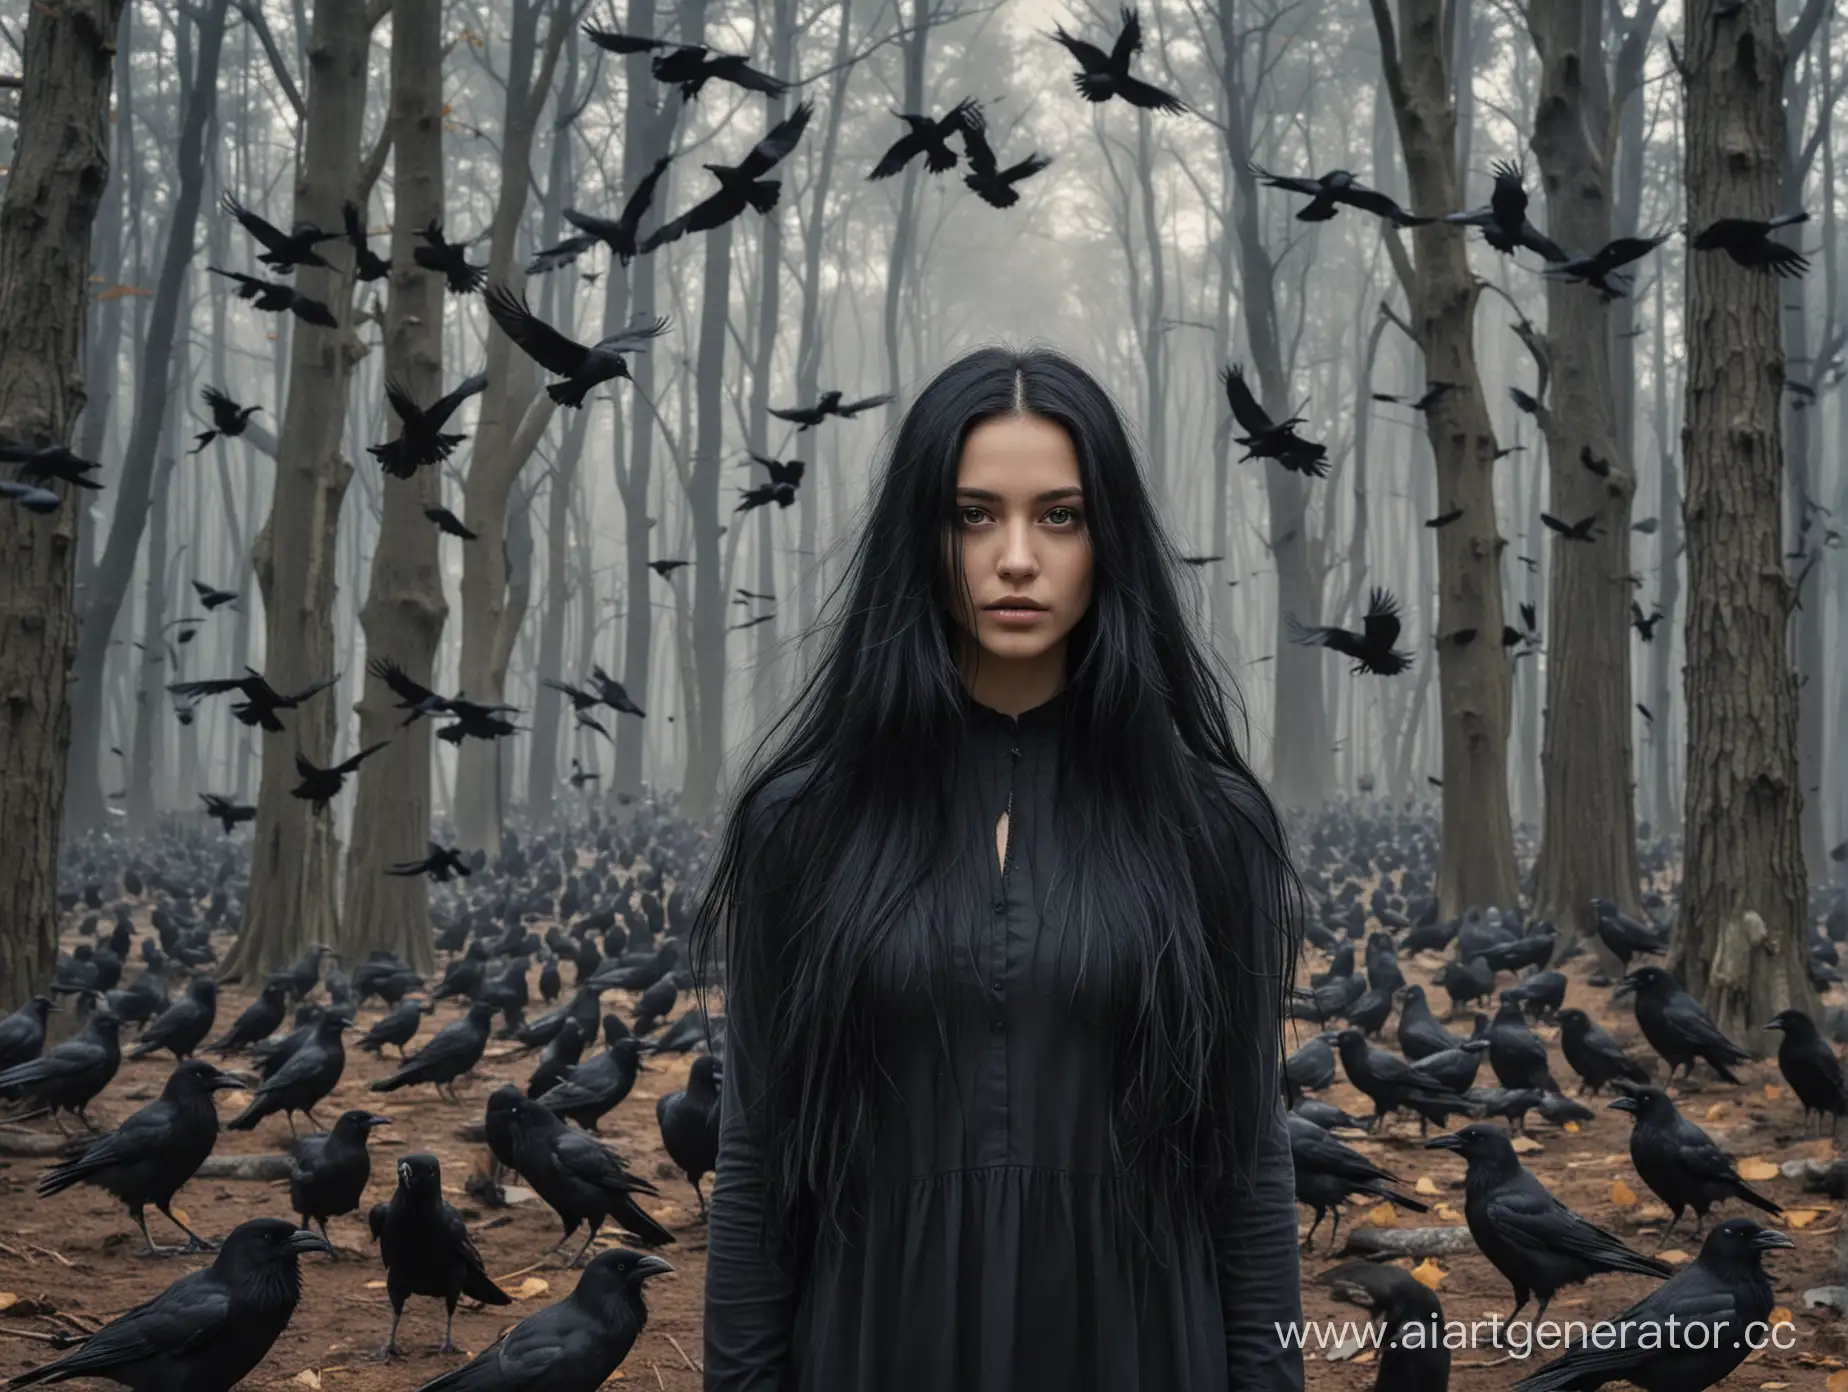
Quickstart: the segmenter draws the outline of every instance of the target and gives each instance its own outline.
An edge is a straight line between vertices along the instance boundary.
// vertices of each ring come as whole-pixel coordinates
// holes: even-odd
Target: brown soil
[[[50,1345],[30,1337],[109,1319],[202,1262],[200,1258],[139,1259],[139,1237],[119,1203],[86,1186],[40,1201],[30,1190],[46,1161],[0,1158],[0,1313],[0,1378],[54,1357]],[[427,1086],[379,1096],[365,1087],[391,1067],[350,1048],[346,1076],[319,1114],[327,1124],[346,1106],[371,1106],[394,1117],[396,1125],[376,1133],[369,1203],[390,1197],[395,1158],[412,1148],[432,1150],[442,1160],[447,1195],[464,1213],[492,1273],[514,1291],[531,1277],[546,1283],[509,1309],[460,1308],[455,1325],[458,1346],[479,1352],[516,1319],[568,1292],[576,1273],[535,1263],[560,1232],[553,1214],[535,1199],[489,1210],[462,1190],[471,1171],[486,1164],[486,1150],[459,1140],[456,1128],[479,1120],[487,1091],[505,1081],[523,1083],[536,1057],[496,1042],[473,1079],[460,1085],[465,1107],[443,1103]],[[384,1339],[390,1320],[378,1258],[362,1222],[351,1217],[329,1224],[343,1260],[304,1260],[304,1297],[295,1319],[247,1386],[351,1392],[403,1392],[458,1364],[459,1358],[430,1354],[442,1333],[441,1303],[412,1298],[399,1336],[409,1357],[389,1367],[363,1361]],[[645,1204],[680,1240],[662,1253],[677,1270],[650,1283],[650,1321],[620,1375],[628,1385],[678,1392],[697,1390],[705,1240],[691,1188],[665,1158],[654,1119],[654,1099],[685,1083],[690,1057],[654,1060],[629,1099],[605,1120],[603,1134],[635,1170],[656,1179],[665,1200]],[[1804,1309],[1802,1291],[1831,1281],[1839,1207],[1781,1177],[1756,1186],[1787,1207],[1815,1210],[1803,1228],[1784,1222],[1799,1248],[1770,1254],[1767,1263],[1798,1332],[1794,1351],[1766,1350],[1731,1378],[1730,1386],[1815,1388],[1848,1357],[1848,1332],[1827,1312]],[[1544,1148],[1523,1158],[1573,1208],[1649,1252],[1667,1212],[1654,1206],[1627,1162],[1628,1119],[1591,1100],[1597,1119],[1573,1135],[1532,1118],[1531,1134]],[[1743,1070],[1744,1087],[1701,1080],[1681,1091],[1681,1108],[1741,1160],[1830,1154],[1828,1141],[1803,1143],[1800,1110],[1770,1060]],[[1435,1186],[1430,1215],[1397,1214],[1399,1224],[1461,1224],[1463,1162],[1452,1154],[1419,1150],[1414,1119],[1401,1115],[1385,1139],[1346,1138],[1413,1187],[1422,1177]],[[288,1214],[286,1183],[195,1180],[177,1200],[195,1229],[216,1238],[247,1217]],[[1436,1260],[1444,1272],[1437,1288],[1448,1320],[1474,1320],[1508,1312],[1513,1300],[1506,1282],[1475,1252]],[[1606,1276],[1560,1293],[1550,1317],[1592,1320],[1615,1313],[1655,1284],[1646,1278]],[[173,1062],[165,1053],[124,1065],[92,1116],[110,1124],[156,1095]],[[1488,1348],[1453,1354],[1453,1388],[1504,1388],[1544,1357],[1517,1364]],[[1344,1258],[1326,1255],[1326,1223],[1303,1260],[1305,1314],[1310,1321],[1362,1319],[1365,1312],[1333,1300],[1314,1278]],[[1308,1357],[1308,1387],[1320,1390],[1371,1387],[1374,1371],[1365,1353],[1351,1360]],[[1581,1006],[1647,1059],[1631,1018],[1575,975],[1568,1003]],[[290,1134],[282,1118],[271,1118],[251,1134],[221,1134],[218,1154],[277,1153]],[[1371,1107],[1344,1081],[1322,1096],[1357,1115]],[[227,1025],[251,998],[241,987],[222,994],[218,1019]],[[1622,1207],[1613,1202],[1613,1181],[1622,1179],[1642,1200]],[[1435,958],[1406,964],[1407,979],[1427,983]],[[1371,1221],[1365,1208],[1353,1207],[1341,1234]],[[221,1115],[233,1116],[245,1099],[236,1092],[225,1097]],[[180,1237],[150,1214],[157,1242]],[[444,1006],[419,1038],[455,1016]],[[1686,1223],[1671,1244],[1692,1254]],[[1757,1211],[1729,1204],[1721,1217]]]

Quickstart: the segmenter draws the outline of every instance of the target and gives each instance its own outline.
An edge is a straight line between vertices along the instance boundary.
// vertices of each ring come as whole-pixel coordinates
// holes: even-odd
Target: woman
[[[1300,1318],[1292,1171],[1280,1100],[1282,1003],[1294,969],[1300,896],[1272,806],[1235,749],[1220,688],[1178,594],[1180,566],[1145,491],[1124,425],[1100,385],[1058,353],[985,348],[945,368],[904,416],[848,577],[846,609],[776,751],[747,783],[723,837],[692,939],[702,990],[722,962],[728,1027],[707,1268],[705,1385],[709,1392],[1051,1392],[1301,1388],[1303,1368],[1273,1327]]]

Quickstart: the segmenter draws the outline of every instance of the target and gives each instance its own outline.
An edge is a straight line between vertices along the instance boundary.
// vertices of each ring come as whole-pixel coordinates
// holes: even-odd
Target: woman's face
[[[1090,605],[1092,584],[1092,552],[1086,524],[1078,461],[1072,442],[1062,427],[1039,416],[1021,415],[991,419],[969,433],[960,459],[952,524],[968,597],[966,601],[952,576],[950,588],[958,621],[987,656],[1009,662],[1029,662],[1063,650],[1066,638]]]

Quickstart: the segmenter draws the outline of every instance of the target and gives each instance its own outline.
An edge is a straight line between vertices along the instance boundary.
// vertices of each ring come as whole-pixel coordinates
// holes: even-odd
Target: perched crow
[[[1800,1009],[1791,1008],[1782,1011],[1763,1027],[1767,1030],[1782,1032],[1778,1055],[1780,1071],[1802,1105],[1806,1129],[1812,1111],[1830,1116],[1830,1135],[1834,1134],[1836,1118],[1848,1113],[1848,1087],[1841,1064],[1830,1045],[1822,1038],[1814,1021]]]
[[[262,1119],[281,1111],[294,1135],[293,1113],[302,1112],[310,1121],[319,1124],[311,1108],[332,1093],[344,1071],[345,1057],[341,1033],[354,1025],[351,1017],[328,1010],[315,1021],[313,1033],[295,1050],[287,1062],[262,1082],[245,1111],[226,1126],[231,1131],[252,1131]]]
[[[1704,1059],[1724,1081],[1737,1084],[1740,1080],[1731,1070],[1731,1065],[1751,1061],[1752,1054],[1723,1035],[1699,1004],[1665,968],[1645,965],[1624,977],[1615,995],[1634,992],[1635,1019],[1652,1048],[1671,1065],[1668,1081],[1673,1082],[1675,1073],[1685,1067],[1690,1073],[1696,1059]]]
[[[1487,1259],[1510,1282],[1517,1300],[1510,1320],[1525,1306],[1531,1294],[1539,1296],[1541,1320],[1555,1292],[1606,1271],[1665,1277],[1671,1274],[1668,1265],[1630,1250],[1619,1238],[1567,1209],[1521,1164],[1506,1133],[1486,1123],[1475,1123],[1425,1142],[1425,1148],[1455,1150],[1467,1159],[1465,1218],[1473,1238]]]
[[[1394,648],[1401,630],[1398,601],[1385,588],[1373,587],[1361,631],[1357,632],[1334,627],[1304,626],[1288,615],[1292,641],[1301,645],[1327,647],[1355,660],[1350,672],[1390,676],[1402,673],[1411,667],[1411,656]]]
[[[1709,1233],[1698,1258],[1640,1301],[1607,1320],[1596,1337],[1586,1339],[1559,1358],[1512,1385],[1515,1392],[1589,1392],[1621,1380],[1647,1392],[1699,1392],[1725,1379],[1752,1351],[1753,1325],[1761,1335],[1776,1303],[1771,1281],[1761,1267],[1765,1251],[1796,1246],[1789,1236],[1740,1217],[1721,1224]],[[1664,1331],[1700,1328],[1700,1339],[1665,1339]]]
[[[576,1019],[566,1018],[561,1027],[546,1047],[528,1082],[526,1096],[536,1099],[563,1081],[578,1063],[581,1056],[585,1035]]]
[[[1699,1236],[1708,1209],[1730,1197],[1739,1199],[1775,1216],[1783,1213],[1780,1206],[1751,1189],[1740,1177],[1733,1162],[1702,1128],[1683,1117],[1666,1091],[1641,1085],[1608,1103],[1610,1109],[1631,1112],[1635,1118],[1630,1140],[1631,1162],[1644,1183],[1669,1207],[1674,1217],[1658,1238],[1658,1251],[1689,1206],[1695,1209],[1697,1221],[1694,1235]]]
[[[320,1227],[323,1237],[327,1237],[326,1219],[357,1211],[372,1170],[368,1141],[372,1129],[392,1123],[390,1118],[361,1109],[352,1109],[341,1114],[331,1131],[301,1138],[294,1151],[290,1179],[290,1201],[305,1230],[312,1222]]]
[[[1444,1328],[1444,1312],[1435,1292],[1403,1268],[1366,1261],[1351,1261],[1321,1274],[1316,1282],[1329,1286],[1334,1297],[1372,1312],[1384,1322],[1378,1368],[1372,1392],[1443,1392],[1447,1388],[1451,1361],[1450,1349],[1441,1338],[1431,1338],[1431,1330]],[[1410,1326],[1420,1327],[1418,1337],[1406,1337],[1404,1331]]]
[[[415,1084],[430,1083],[449,1101],[460,1103],[452,1085],[480,1061],[489,1038],[489,1027],[497,1007],[490,1001],[474,1001],[463,1019],[453,1021],[434,1036],[429,1044],[388,1077],[372,1081],[370,1091],[387,1092]]]
[[[394,1319],[382,1357],[397,1357],[396,1332],[407,1296],[420,1295],[443,1299],[447,1314],[445,1337],[437,1353],[456,1353],[452,1338],[454,1308],[463,1294],[490,1305],[505,1306],[513,1300],[487,1276],[483,1260],[458,1212],[442,1198],[440,1164],[434,1155],[416,1152],[398,1161],[398,1186],[393,1198],[370,1209],[368,1227],[380,1246]]]
[[[674,1243],[674,1237],[636,1204],[635,1194],[659,1195],[651,1181],[628,1172],[614,1154],[583,1131],[574,1130],[550,1110],[522,1095],[518,1088],[505,1084],[490,1095],[487,1106],[487,1137],[497,1160],[515,1170],[558,1216],[565,1231],[547,1254],[557,1251],[585,1223],[591,1230],[570,1265],[582,1265],[603,1223],[610,1218],[650,1247]]]
[[[280,1027],[286,1017],[289,988],[287,979],[272,977],[266,981],[257,1000],[242,1012],[229,1030],[209,1046],[212,1052],[223,1055],[243,1049],[269,1037]]]
[[[1547,1047],[1543,1040],[1531,1033],[1518,1000],[1509,1000],[1504,994],[1488,1033],[1490,1062],[1501,1085],[1507,1088],[1557,1092],[1558,1088],[1550,1072]]]
[[[388,1044],[399,1047],[402,1062],[404,1055],[404,1047],[417,1034],[426,1011],[415,999],[403,998],[398,1001],[390,1012],[375,1023],[364,1037],[357,1041],[357,1047],[381,1056],[383,1047]]]
[[[189,1057],[210,1034],[215,1022],[218,992],[216,979],[208,975],[199,975],[189,983],[186,994],[143,1031],[130,1054],[130,1059],[139,1059],[159,1049],[168,1049],[177,1060]]]
[[[62,1009],[49,996],[38,995],[31,998],[11,1015],[0,1021],[0,1072],[35,1060],[43,1050],[49,1013]]]
[[[705,1174],[716,1171],[719,1137],[721,1066],[718,1059],[708,1053],[694,1060],[686,1087],[657,1098],[656,1115],[665,1150],[694,1188],[702,1220],[708,1209],[701,1182]]]
[[[12,1378],[9,1385],[16,1388],[77,1378],[102,1378],[124,1384],[136,1392],[229,1392],[262,1361],[293,1315],[301,1292],[298,1259],[303,1253],[328,1251],[326,1241],[279,1218],[256,1218],[240,1224],[225,1239],[211,1265],[184,1276],[153,1299],[132,1308],[88,1337],[79,1348],[58,1360]]]
[[[1805,210],[1764,220],[1743,218],[1719,218],[1692,238],[1692,248],[1698,251],[1722,250],[1737,264],[1748,269],[1774,274],[1779,277],[1799,277],[1809,269],[1808,259],[1795,249],[1770,240],[1770,233],[1779,228],[1806,222],[1810,216]]]
[[[1557,1016],[1561,1031],[1561,1046],[1568,1063],[1583,1081],[1582,1091],[1595,1095],[1607,1084],[1620,1080],[1646,1085],[1649,1081],[1649,1073],[1628,1056],[1620,1044],[1578,1008],[1561,1009]]]
[[[1256,458],[1275,459],[1284,469],[1312,477],[1324,477],[1328,471],[1326,445],[1305,440],[1296,434],[1295,427],[1305,422],[1303,417],[1295,416],[1281,422],[1274,422],[1247,386],[1241,366],[1229,365],[1220,374],[1234,422],[1246,433],[1235,440],[1248,451],[1240,461]]]
[[[1414,1212],[1428,1212],[1428,1206],[1389,1187],[1401,1181],[1308,1120],[1292,1114],[1286,1118],[1291,1145],[1297,1202],[1315,1209],[1315,1218],[1303,1244],[1308,1248],[1315,1230],[1331,1208],[1335,1214],[1330,1243],[1331,1251],[1338,1235],[1342,1204],[1355,1194],[1386,1201]]]
[[[1116,96],[1134,107],[1173,114],[1187,111],[1187,105],[1179,98],[1132,75],[1129,70],[1131,59],[1142,47],[1142,34],[1138,11],[1126,7],[1121,10],[1122,27],[1110,52],[1106,53],[1090,42],[1074,38],[1057,25],[1052,36],[1079,63],[1081,71],[1073,76],[1074,85],[1087,102],[1101,104]]]
[[[155,1255],[172,1249],[157,1248],[148,1232],[144,1209],[150,1203],[189,1236],[188,1251],[209,1250],[209,1245],[174,1215],[170,1207],[174,1195],[197,1171],[215,1147],[219,1129],[212,1093],[245,1085],[204,1060],[182,1061],[170,1075],[158,1099],[130,1115],[119,1126],[45,1174],[38,1182],[37,1193],[46,1198],[82,1182],[107,1190],[124,1203],[147,1243],[142,1255]]]
[[[1395,1055],[1369,1047],[1360,1029],[1349,1027],[1338,1033],[1337,1042],[1343,1069],[1351,1082],[1375,1103],[1374,1130],[1380,1132],[1380,1122],[1394,1110],[1421,1104],[1460,1112],[1468,1110],[1468,1103],[1452,1089]]]
[[[600,1119],[624,1100],[633,1087],[640,1064],[642,1042],[631,1035],[625,1035],[614,1040],[603,1053],[575,1068],[567,1079],[540,1097],[537,1102],[563,1119],[576,1122],[587,1130],[595,1132]],[[606,1019],[606,1036],[610,1027]]]
[[[601,1254],[586,1267],[569,1296],[515,1325],[504,1337],[467,1364],[426,1383],[418,1392],[598,1392],[628,1355],[648,1318],[643,1285],[651,1277],[675,1269],[659,1258],[620,1247]]]
[[[1304,1091],[1316,1091],[1332,1086],[1336,1077],[1334,1054],[1331,1044],[1335,1034],[1324,1031],[1311,1039],[1286,1059],[1286,1079],[1289,1086]]]

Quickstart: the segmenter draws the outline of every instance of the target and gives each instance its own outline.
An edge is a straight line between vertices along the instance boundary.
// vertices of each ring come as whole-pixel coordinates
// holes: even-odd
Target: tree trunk
[[[485,370],[490,380],[483,396],[464,494],[465,523],[481,540],[464,544],[461,590],[462,628],[459,685],[472,701],[499,703],[504,688],[506,644],[502,635],[508,600],[507,528],[509,494],[537,439],[553,403],[538,391],[535,364],[496,328],[487,335]],[[497,199],[491,225],[489,276],[519,294],[525,283],[517,246],[531,181],[532,145],[566,31],[572,24],[570,0],[555,0],[543,49],[536,35],[545,0],[515,0],[508,42],[508,68]],[[500,814],[504,785],[494,741],[464,740],[457,753],[456,825],[462,843],[497,856],[500,848]]]
[[[696,532],[693,574],[692,655],[697,684],[689,696],[687,715],[689,750],[681,802],[681,813],[697,820],[712,812],[716,799],[723,755],[727,603],[720,546],[719,482],[724,421],[723,378],[730,290],[732,221],[707,233],[697,379],[698,399],[696,443],[689,473],[688,504]]]
[[[1495,437],[1481,389],[1472,336],[1478,284],[1469,270],[1463,227],[1437,223],[1413,231],[1414,271],[1409,289],[1413,334],[1423,351],[1428,379],[1458,384],[1424,415],[1441,501],[1465,514],[1438,533],[1440,635],[1474,628],[1483,641],[1438,645],[1442,749],[1442,846],[1438,888],[1441,912],[1452,916],[1471,906],[1512,905],[1518,897],[1508,788],[1507,757],[1512,691],[1509,663],[1498,640],[1505,620],[1499,556],[1506,542],[1497,534],[1493,493]],[[1384,78],[1397,123],[1416,211],[1432,213],[1461,207],[1454,161],[1455,109],[1446,70],[1442,0],[1400,0],[1404,46],[1402,54],[1388,0],[1370,0],[1381,44]]]
[[[1658,839],[1678,834],[1682,825],[1676,809],[1673,775],[1673,733],[1678,724],[1673,676],[1673,651],[1681,626],[1678,615],[1681,586],[1680,565],[1682,508],[1677,447],[1669,432],[1670,378],[1666,358],[1666,293],[1658,283],[1653,345],[1656,437],[1659,454],[1657,555],[1660,586],[1658,605],[1663,614],[1655,641],[1650,645],[1650,701],[1656,732],[1651,752],[1655,832]]]
[[[81,374],[91,231],[109,174],[107,138],[111,73],[122,0],[67,0],[61,5],[31,5],[25,23],[18,131],[0,208],[0,437],[67,442],[86,399]],[[0,749],[0,826],[6,827],[6,854],[0,857],[0,1004],[10,1010],[49,980],[57,947],[57,858],[70,730],[65,684],[74,645],[73,580],[84,498],[81,490],[58,484],[63,506],[52,518],[0,506]]]
[[[151,504],[152,522],[146,545],[143,633],[134,714],[134,736],[126,782],[128,825],[134,835],[147,835],[154,830],[157,817],[156,788],[159,777],[155,752],[155,726],[167,718],[164,683],[179,678],[168,675],[165,638],[166,578],[172,481],[176,458],[170,451],[159,461]]]
[[[1630,502],[1636,485],[1629,438],[1616,430],[1610,313],[1601,297],[1581,284],[1549,281],[1546,335],[1517,326],[1540,362],[1551,390],[1538,418],[1547,442],[1550,514],[1574,520],[1597,514],[1596,542],[1551,541],[1549,633],[1542,760],[1544,810],[1535,913],[1559,925],[1559,951],[1588,936],[1608,971],[1618,965],[1597,940],[1591,899],[1606,896],[1628,914],[1639,914],[1635,844],[1630,639]],[[1531,144],[1540,162],[1549,235],[1565,247],[1601,247],[1611,240],[1610,147],[1602,139],[1611,122],[1603,39],[1604,0],[1529,0],[1528,26],[1542,66]],[[1585,467],[1586,454],[1607,464],[1608,478]]]
[[[1689,255],[1685,311],[1686,409],[1683,429],[1689,581],[1686,678],[1689,754],[1684,895],[1670,964],[1723,1031],[1747,1047],[1761,1046],[1760,1025],[1781,1008],[1819,1009],[1807,976],[1803,931],[1808,881],[1800,844],[1801,802],[1796,750],[1797,692],[1785,635],[1793,588],[1782,564],[1782,453],[1780,399],[1785,378],[1779,319],[1781,281],[1737,266],[1726,255]],[[1691,0],[1685,7],[1683,54],[1687,125],[1683,170],[1689,226],[1698,228],[1741,209],[1775,207],[1783,133],[1783,40],[1777,29],[1774,0],[1746,0],[1736,14],[1716,15],[1717,0]]]
[[[182,17],[182,29],[196,33],[196,46],[184,83],[184,109],[175,166],[178,185],[167,224],[167,239],[137,371],[134,412],[119,476],[108,541],[83,603],[74,687],[68,824],[74,828],[97,825],[103,814],[100,757],[103,745],[102,717],[110,641],[131,585],[145,525],[164,421],[174,397],[175,340],[194,254],[195,233],[205,179],[205,131],[217,105],[216,95],[228,0],[214,0],[197,26]]]
[[[415,232],[444,213],[445,186],[442,141],[442,0],[393,0],[390,111],[394,176],[390,282],[384,322],[385,372],[423,404],[450,390],[443,373],[444,278],[414,263]],[[368,673],[359,705],[359,749],[390,738],[391,745],[359,767],[353,820],[366,834],[354,836],[348,854],[343,920],[336,947],[352,961],[373,949],[393,949],[420,971],[434,966],[428,918],[428,881],[422,876],[388,876],[391,864],[423,859],[429,838],[433,720],[426,717],[404,727],[387,685]],[[381,476],[382,508],[366,599],[359,616],[368,655],[394,660],[414,682],[434,688],[434,664],[448,612],[440,571],[440,534],[422,514],[441,502],[441,468],[425,467],[410,481]]]
[[[327,304],[342,323],[337,329],[295,324],[271,509],[255,546],[254,565],[264,600],[267,636],[264,675],[278,691],[296,690],[337,671],[333,625],[338,519],[353,467],[341,452],[351,371],[365,351],[351,325],[350,250],[331,241],[320,248],[335,268],[299,267],[294,274],[298,292]],[[255,979],[299,956],[305,945],[335,942],[338,932],[335,895],[338,851],[332,812],[318,813],[291,793],[297,752],[321,768],[333,762],[339,710],[335,692],[329,690],[284,716],[284,733],[265,733],[245,925],[222,971],[226,980]],[[291,220],[338,228],[344,202],[357,198],[369,43],[366,0],[317,0],[313,18],[303,146]]]

